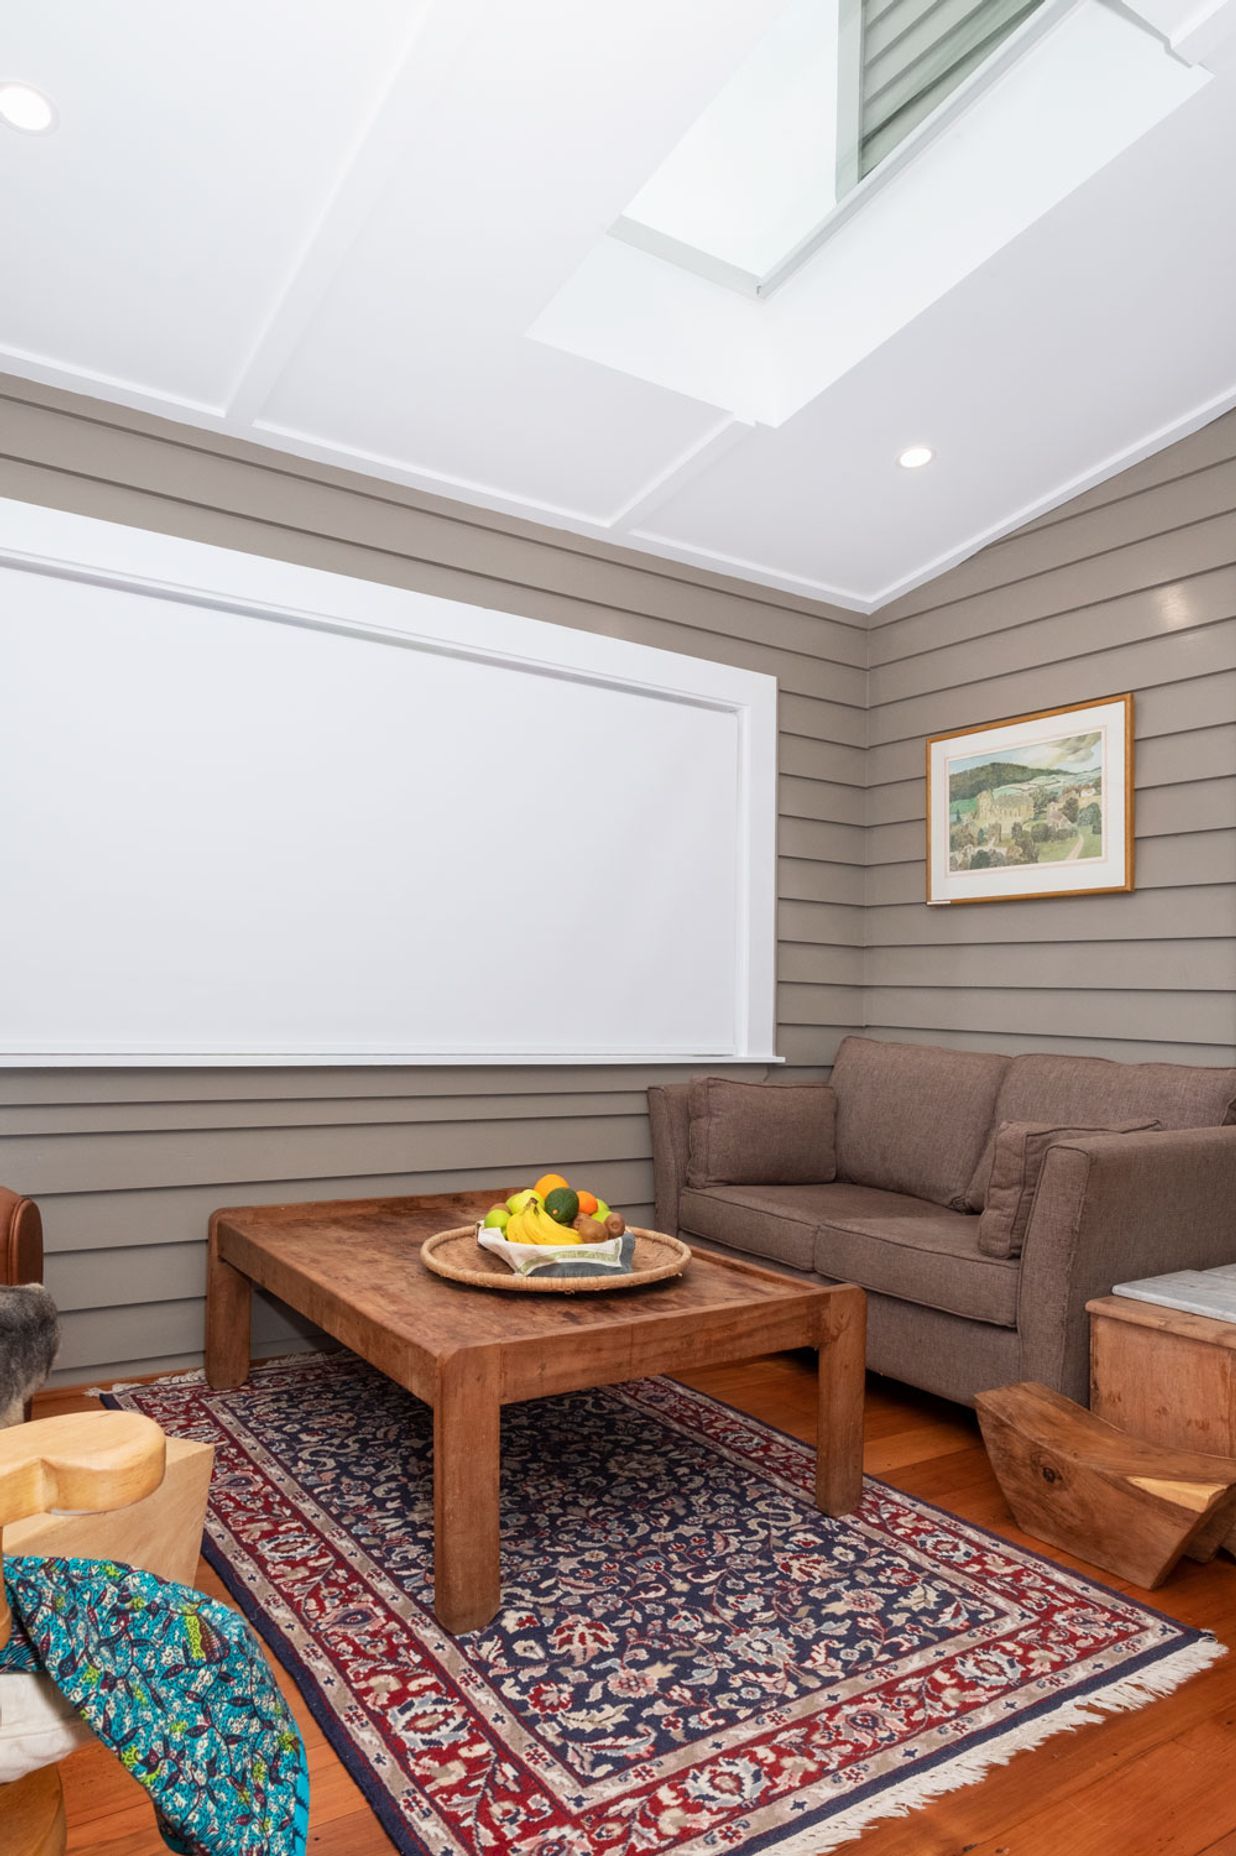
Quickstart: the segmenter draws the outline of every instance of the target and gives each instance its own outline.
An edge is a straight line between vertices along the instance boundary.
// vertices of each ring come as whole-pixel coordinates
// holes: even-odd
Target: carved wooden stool
[[[1181,1556],[1210,1560],[1236,1514],[1236,1460],[1168,1448],[1129,1436],[1045,1386],[1030,1382],[981,1393],[975,1402],[990,1462],[1018,1525],[1027,1532],[1146,1589],[1161,1584]]]

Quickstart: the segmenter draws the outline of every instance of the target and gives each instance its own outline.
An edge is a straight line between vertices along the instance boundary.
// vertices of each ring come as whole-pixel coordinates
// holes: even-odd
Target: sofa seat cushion
[[[979,1218],[897,1195],[871,1192],[868,1199],[894,1202],[834,1210],[822,1221],[815,1252],[815,1271],[833,1280],[855,1282],[867,1290],[978,1321],[1011,1328],[1016,1326],[1020,1265],[1017,1259],[994,1259],[981,1254],[978,1244]]]
[[[837,1099],[836,1150],[838,1179],[962,1209],[986,1140],[1009,1059],[1002,1055],[850,1037],[841,1042],[830,1080]]]
[[[685,1189],[680,1198],[679,1223],[684,1235],[717,1242],[753,1257],[809,1272],[814,1268],[816,1241],[828,1195],[844,1189],[832,1184],[729,1186],[705,1190]]]
[[[988,1136],[964,1201],[971,1210],[981,1211],[985,1205],[997,1133],[1002,1122],[1031,1122],[1044,1125],[1112,1127],[1131,1121],[1156,1121],[1165,1129],[1217,1126],[1236,1121],[1236,1068],[1154,1063],[1131,1064],[1100,1058],[1049,1053],[1029,1053],[1010,1060],[999,1090]]]
[[[759,1260],[820,1274],[834,1281],[852,1281],[871,1291],[997,1325],[1015,1327],[1019,1263],[982,1257],[978,1249],[978,1218],[953,1212],[911,1196],[840,1182],[816,1185],[732,1187],[683,1192],[679,1223],[685,1235],[715,1242]]]

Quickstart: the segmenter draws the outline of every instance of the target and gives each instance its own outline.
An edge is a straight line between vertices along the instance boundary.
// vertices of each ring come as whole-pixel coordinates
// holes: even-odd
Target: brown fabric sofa
[[[701,1173],[702,1129],[709,1099],[702,1083],[649,1089],[658,1227],[692,1242],[828,1281],[854,1281],[869,1293],[869,1363],[873,1370],[968,1404],[980,1390],[1031,1378],[1088,1402],[1088,1300],[1124,1280],[1236,1261],[1236,1070],[1161,1064],[1124,1065],[1094,1058],[1038,1053],[1014,1057],[850,1037],[841,1046],[828,1087],[835,1097],[824,1116],[803,1089],[776,1084],[739,1085],[726,1099],[730,1118],[708,1151],[724,1151],[728,1179],[758,1180],[771,1097],[784,1088],[785,1114],[801,1122],[795,1180],[802,1182],[801,1142],[815,1140],[820,1152],[819,1183],[721,1184]],[[985,1255],[979,1241],[997,1135],[1004,1145],[1025,1125],[1067,1133],[1045,1135],[1020,1255]],[[752,1132],[744,1153],[740,1136],[744,1117]],[[767,1143],[784,1157],[786,1140]]]

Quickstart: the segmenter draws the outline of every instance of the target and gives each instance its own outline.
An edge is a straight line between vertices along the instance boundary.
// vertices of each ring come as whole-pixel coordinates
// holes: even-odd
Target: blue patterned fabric
[[[182,1856],[304,1856],[308,1825],[308,1780],[303,1741],[247,1623],[229,1609],[192,1589],[110,1561],[11,1556],[4,1563],[4,1582],[14,1621],[9,1643],[0,1653],[0,1678],[7,1673],[46,1674],[152,1797],[164,1841]]]
[[[533,1272],[538,1279],[551,1278],[591,1277],[610,1269],[618,1275],[631,1273],[635,1239],[632,1233],[627,1233],[620,1239],[618,1264],[599,1266],[595,1257],[565,1258],[549,1266],[537,1267]]]

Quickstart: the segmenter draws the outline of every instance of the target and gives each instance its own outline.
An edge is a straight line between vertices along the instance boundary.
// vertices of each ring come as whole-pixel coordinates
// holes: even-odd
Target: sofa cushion
[[[712,1241],[758,1259],[842,1281],[853,1281],[874,1292],[1004,1326],[1015,1326],[1019,1264],[982,1257],[977,1248],[977,1219],[905,1195],[839,1182],[791,1187],[750,1186],[684,1191],[679,1222],[686,1235]]]
[[[686,1188],[680,1199],[679,1224],[683,1234],[717,1242],[754,1257],[809,1272],[814,1268],[815,1244],[826,1195],[839,1190],[835,1184],[723,1187],[706,1190]]]
[[[835,1094],[824,1083],[780,1084],[738,1082],[711,1076],[691,1083],[687,1185],[694,1188],[763,1183],[782,1185],[831,1181],[835,1176]]]
[[[1066,1127],[1026,1122],[1001,1122],[995,1137],[986,1203],[979,1220],[978,1241],[982,1255],[998,1258],[1020,1257],[1044,1160],[1051,1145],[1058,1140],[1089,1134],[1119,1134],[1149,1130],[1159,1127],[1158,1121],[1131,1120],[1105,1127],[1095,1125]]]
[[[1000,1055],[847,1036],[839,1049],[830,1081],[837,1097],[837,1173],[842,1180],[962,1208],[991,1125],[997,1097],[1010,1059]]]
[[[1020,1261],[985,1257],[978,1249],[978,1218],[899,1195],[872,1193],[870,1206],[831,1212],[822,1225],[816,1243],[815,1270],[833,1280],[856,1282],[869,1291],[1009,1329],[1016,1326]],[[877,1207],[875,1198],[897,1203]]]
[[[1164,1129],[1225,1125],[1236,1120],[1236,1069],[1161,1063],[1128,1064],[1107,1059],[1051,1053],[1032,1053],[1011,1059],[999,1090],[989,1134],[964,1201],[971,1210],[981,1211],[986,1201],[997,1128],[1005,1121],[1076,1126],[1087,1124],[1111,1127],[1114,1123],[1140,1118],[1157,1120]]]

